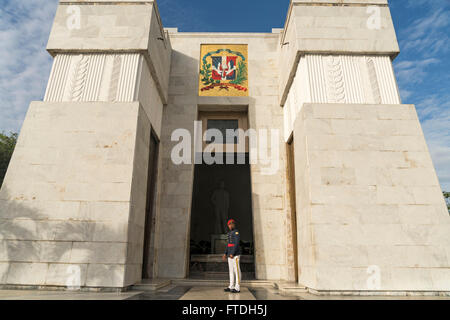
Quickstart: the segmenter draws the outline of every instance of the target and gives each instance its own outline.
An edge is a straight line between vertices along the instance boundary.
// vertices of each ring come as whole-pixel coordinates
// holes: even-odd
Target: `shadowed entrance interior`
[[[245,164],[237,164],[237,154],[233,154],[235,158],[234,164],[226,164],[224,154],[224,164],[215,164],[209,165],[204,163],[196,165],[195,171],[191,217],[190,260],[190,277],[218,279],[228,278],[228,264],[221,261],[226,245],[226,221],[230,218],[236,219],[241,236],[241,268],[243,275],[243,279],[254,279],[254,264],[253,227],[251,195],[250,167],[248,153],[240,155],[245,157]]]

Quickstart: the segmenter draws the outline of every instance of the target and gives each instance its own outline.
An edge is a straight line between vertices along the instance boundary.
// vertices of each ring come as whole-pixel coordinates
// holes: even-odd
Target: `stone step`
[[[283,295],[286,294],[290,294],[303,293],[308,292],[308,290],[306,286],[299,284],[295,282],[277,282],[276,285],[276,289],[278,289],[279,293]]]
[[[147,279],[140,282],[132,286],[131,289],[133,291],[156,291],[169,286],[189,286],[193,287],[200,286],[221,287],[225,287],[229,285],[229,281],[224,279],[225,280],[205,279],[192,279],[187,279]],[[269,288],[280,289],[280,285],[274,281],[266,280],[244,280],[241,282],[241,286],[257,288],[255,287],[262,287]],[[282,287],[283,291],[286,287],[288,290],[294,286],[286,286]],[[292,293],[294,292],[288,291]]]
[[[139,282],[141,283],[136,284],[131,287],[131,290],[136,291],[155,291],[170,285],[172,280],[168,279],[146,279]]]
[[[218,286],[225,287],[229,285],[229,280],[221,280],[199,279],[176,279],[172,280],[172,284],[175,284],[181,286],[209,286],[214,287]],[[273,288],[277,285],[274,281],[266,280],[244,280],[241,282],[241,286],[252,287],[268,287]]]
[[[190,272],[190,274],[189,278],[192,279],[211,280],[228,281],[229,279],[229,274],[228,269],[226,272],[214,271],[192,272]],[[243,281],[246,280],[254,280],[255,278],[254,272],[241,272]]]

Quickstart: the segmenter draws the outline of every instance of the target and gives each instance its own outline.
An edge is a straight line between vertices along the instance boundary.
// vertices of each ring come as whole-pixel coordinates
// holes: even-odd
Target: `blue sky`
[[[450,190],[450,43],[450,0],[390,0],[390,5],[399,43],[402,52],[395,61],[394,66],[402,97],[404,103],[415,104],[442,187],[446,190]],[[0,0],[0,112],[0,131],[19,131],[30,101],[42,100],[50,71],[52,59],[45,50],[46,44],[58,0]],[[239,32],[270,32],[272,28],[282,27],[286,16],[289,0],[255,0],[222,2],[201,0],[158,0],[163,23],[167,27],[178,27],[180,31]]]

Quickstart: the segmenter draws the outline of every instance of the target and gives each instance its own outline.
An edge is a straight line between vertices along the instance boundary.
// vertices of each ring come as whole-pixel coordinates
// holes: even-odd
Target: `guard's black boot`
[[[229,292],[233,291],[229,288],[224,289],[225,292]]]
[[[239,293],[241,292],[234,289],[232,289],[231,292],[234,293]]]

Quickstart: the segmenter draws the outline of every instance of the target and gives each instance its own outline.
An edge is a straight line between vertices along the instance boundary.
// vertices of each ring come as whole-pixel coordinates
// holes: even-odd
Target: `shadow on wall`
[[[198,83],[199,61],[174,49],[172,53],[168,104],[164,107],[161,134],[160,152],[161,156],[159,160],[161,164],[158,176],[158,186],[157,195],[159,206],[156,211],[155,228],[155,251],[153,261],[155,261],[155,276],[162,278],[177,278],[181,279],[187,277],[189,271],[188,256],[189,252],[192,190],[193,184],[193,173],[194,165],[190,164],[174,165],[170,159],[171,151],[179,142],[170,140],[174,130],[181,128],[186,129],[194,136],[194,122],[198,117]],[[167,190],[172,184],[185,185],[187,191],[182,194],[170,194]],[[180,210],[173,210],[175,205]],[[173,236],[175,230],[177,237]],[[173,225],[175,220],[178,225]]]
[[[266,269],[265,250],[264,246],[263,223],[262,214],[260,209],[262,206],[258,194],[252,192],[252,200],[253,222],[253,234],[254,248],[255,270],[255,278],[259,280],[263,280],[268,279],[268,274]]]
[[[19,286],[50,286],[67,287],[74,290],[87,286],[92,287],[122,287],[124,275],[124,260],[122,264],[122,272],[118,271],[121,259],[125,260],[125,256],[114,254],[117,250],[111,249],[111,242],[93,242],[94,235],[98,226],[93,221],[83,220],[74,220],[68,217],[62,217],[61,220],[50,218],[38,208],[40,201],[11,197],[6,186],[3,186],[0,192],[0,286],[4,287]],[[50,210],[64,210],[63,206],[65,202],[54,202]],[[102,224],[102,232],[109,234],[113,237],[116,231]],[[81,204],[73,201],[72,205]],[[121,245],[126,246],[126,241]],[[47,205],[51,202],[45,201]]]

